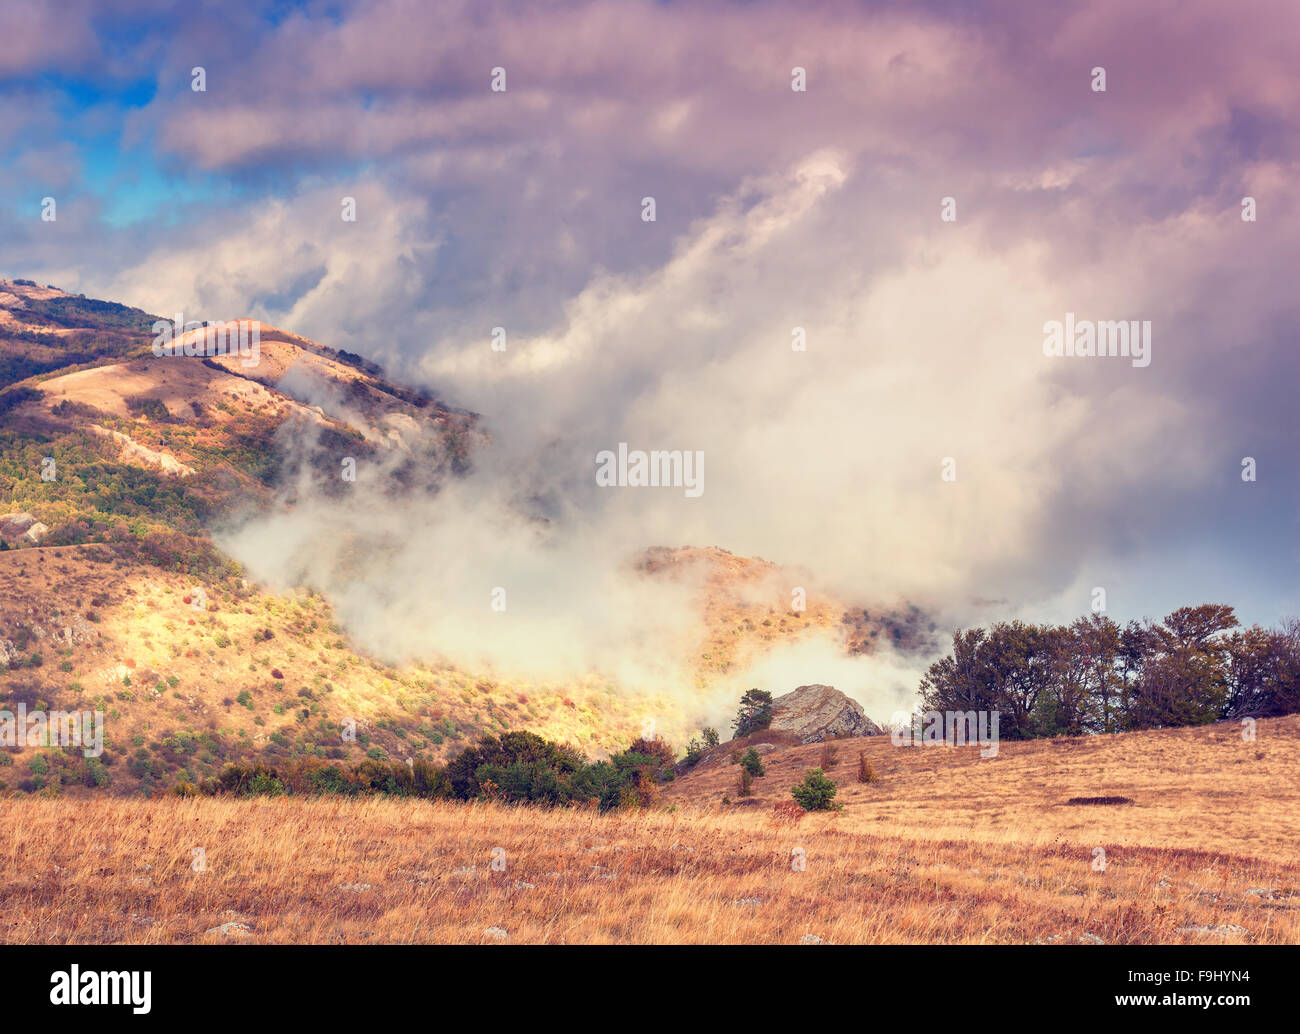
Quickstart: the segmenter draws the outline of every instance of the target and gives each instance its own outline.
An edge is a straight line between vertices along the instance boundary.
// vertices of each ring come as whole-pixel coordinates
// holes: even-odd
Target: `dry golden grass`
[[[667,797],[678,809],[610,814],[395,800],[128,800],[4,799],[0,839],[0,941],[15,943],[184,943],[229,940],[305,943],[494,943],[490,928],[504,929],[510,943],[797,943],[809,936],[833,943],[1078,943],[1294,943],[1300,939],[1300,866],[1296,858],[1296,784],[1286,764],[1300,738],[1300,718],[1263,722],[1248,764],[1232,768],[1223,728],[1130,735],[1069,746],[1003,744],[1001,761],[979,764],[952,750],[905,750],[872,743],[880,784],[855,784],[856,752],[844,743],[838,768],[847,809],[782,823],[770,807],[813,746],[767,755],[769,799],[745,808],[714,805],[709,780],[734,777],[731,765],[682,780]],[[1066,808],[1064,797],[1100,789],[1134,796],[1136,805],[1115,808]],[[195,846],[206,850],[206,872],[190,869]],[[224,923],[244,923],[248,932],[204,933]],[[1105,872],[1092,867],[1096,846],[1106,848]],[[504,850],[505,872],[491,869],[495,848]],[[805,852],[806,870],[791,867],[796,848]]]
[[[845,804],[844,825],[856,830],[923,838],[1021,842],[1060,839],[1092,848],[1136,845],[1222,853],[1286,863],[1300,862],[1300,717],[1259,720],[1254,742],[1244,742],[1235,723],[1124,734],[1000,743],[997,758],[982,759],[976,747],[895,747],[887,735],[838,741],[838,763],[826,773],[841,785],[836,800]],[[790,786],[822,761],[823,746],[817,744],[769,753],[762,759],[768,774],[754,781],[754,795],[744,807],[762,809],[790,797]],[[723,760],[698,767],[666,790],[670,802],[714,803],[735,792],[735,767]],[[1124,796],[1135,804],[1116,807],[1068,806],[1070,797]],[[874,784],[856,782],[858,752],[864,752],[878,779]]]

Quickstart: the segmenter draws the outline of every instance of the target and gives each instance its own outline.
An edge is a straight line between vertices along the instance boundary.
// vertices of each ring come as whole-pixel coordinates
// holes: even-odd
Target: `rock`
[[[771,730],[791,732],[798,736],[802,743],[813,743],[837,736],[852,737],[882,734],[880,727],[866,716],[861,706],[851,698],[829,686],[821,685],[808,685],[773,699]]]
[[[40,543],[49,532],[48,526],[40,522],[35,522],[20,536],[20,541],[26,542],[34,545]]]
[[[505,941],[508,937],[508,933],[506,929],[492,925],[484,930],[484,936],[485,936],[497,941]]]
[[[822,938],[814,934],[809,933],[802,936],[799,943],[803,945],[818,945],[827,943]]]
[[[127,435],[119,431],[107,429],[95,424],[89,424],[87,429],[98,436],[111,439],[117,443],[121,450],[121,455],[141,461],[149,465],[159,467],[165,475],[177,477],[187,477],[195,474],[195,469],[182,463],[168,453],[151,449],[136,442]]]
[[[205,931],[205,934],[220,934],[228,936],[244,936],[252,933],[252,928],[246,923],[238,921],[232,921],[230,922],[225,922],[218,926]]]
[[[1213,925],[1197,925],[1180,928],[1180,932],[1214,936],[1239,936],[1249,933],[1244,927],[1236,924],[1215,924]]]
[[[14,512],[0,516],[0,536],[7,541],[16,541],[23,537],[32,527],[38,523],[32,514],[25,512]]]

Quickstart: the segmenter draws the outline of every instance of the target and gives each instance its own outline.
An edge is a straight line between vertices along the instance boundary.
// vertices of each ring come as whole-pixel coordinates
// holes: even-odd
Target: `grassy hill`
[[[806,766],[820,762],[823,746],[784,748],[767,755],[755,805],[723,805],[736,769],[723,761],[679,779],[667,791],[668,808],[608,812],[385,798],[107,800],[90,810],[71,800],[24,801],[22,821],[0,825],[0,858],[13,877],[0,890],[0,942],[205,943],[221,941],[341,943],[1045,943],[1295,943],[1300,937],[1300,791],[1291,775],[1300,737],[1300,718],[1262,719],[1252,745],[1228,726],[1002,744],[997,760],[980,760],[974,748],[898,748],[885,737],[840,742],[831,775],[840,781],[845,809],[790,817],[771,808]],[[865,751],[880,779],[871,785],[855,783],[857,751]],[[1132,805],[1069,806],[1069,797],[1129,796]],[[194,871],[196,847],[203,850],[203,871]]]
[[[323,494],[346,490],[337,472],[342,455],[385,465],[390,493],[428,492],[472,469],[475,451],[488,443],[477,416],[388,381],[373,363],[277,329],[262,327],[258,365],[245,368],[239,356],[154,357],[151,315],[22,282],[0,280],[0,349],[12,382],[0,386],[0,513],[28,514],[47,528],[38,546],[12,536],[0,556],[0,707],[104,711],[108,746],[99,760],[51,747],[0,751],[0,793],[151,795],[214,775],[230,762],[381,758],[442,760],[484,734],[524,728],[599,757],[627,746],[648,716],[680,747],[702,719],[687,693],[629,693],[593,673],[557,684],[504,679],[450,666],[435,655],[394,666],[367,656],[350,641],[326,600],[306,587],[285,595],[269,592],[212,544],[214,525],[285,503],[304,478]],[[699,691],[724,681],[775,644],[818,632],[840,636],[846,652],[869,650],[880,638],[911,649],[927,646],[932,632],[916,609],[866,611],[811,592],[806,611],[790,609],[791,575],[772,564],[712,548],[651,549],[630,561],[646,578],[681,579],[698,588],[700,642],[687,662]],[[304,429],[308,450],[284,448],[285,433]],[[340,736],[348,720],[357,723],[355,741]]]

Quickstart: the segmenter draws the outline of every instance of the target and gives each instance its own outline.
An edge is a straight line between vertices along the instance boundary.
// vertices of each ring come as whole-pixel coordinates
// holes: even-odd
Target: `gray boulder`
[[[854,700],[831,686],[819,685],[800,686],[792,692],[774,698],[770,730],[792,732],[804,743],[813,743],[840,736],[855,737],[883,734],[881,728],[866,716],[861,706]]]

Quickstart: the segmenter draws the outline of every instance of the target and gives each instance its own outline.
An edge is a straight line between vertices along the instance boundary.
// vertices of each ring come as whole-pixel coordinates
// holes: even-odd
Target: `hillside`
[[[89,811],[70,800],[25,801],[21,821],[0,826],[0,859],[15,878],[0,889],[0,940],[16,943],[213,943],[222,941],[340,943],[781,943],[1172,944],[1295,943],[1300,937],[1300,790],[1292,775],[1300,718],[1262,720],[1253,745],[1228,726],[1002,745],[997,761],[978,760],[973,749],[893,747],[886,736],[836,743],[844,811],[785,818],[770,807],[823,747],[786,748],[767,754],[755,804],[722,805],[735,769],[724,763],[681,778],[665,791],[669,808],[611,812],[372,798],[108,801]],[[1075,795],[1129,795],[1130,806],[1072,806],[1065,802]],[[853,783],[858,749],[865,750],[881,779],[870,786]],[[196,846],[204,850],[202,875],[193,870]]]
[[[327,496],[347,492],[340,461],[371,462],[386,472],[386,493],[429,493],[472,470],[476,451],[491,444],[478,416],[390,382],[373,362],[264,325],[255,366],[238,355],[155,356],[150,314],[20,281],[0,281],[0,494],[0,575],[0,707],[105,711],[108,749],[93,763],[73,750],[34,748],[0,752],[0,792],[151,794],[213,775],[230,761],[376,757],[442,760],[483,734],[525,728],[599,757],[626,746],[652,715],[662,735],[680,746],[697,731],[705,710],[692,704],[690,692],[731,686],[730,677],[776,644],[828,632],[851,654],[885,640],[900,649],[927,650],[934,632],[917,609],[849,606],[815,589],[806,576],[717,548],[651,549],[627,562],[645,578],[676,579],[692,587],[700,630],[697,648],[682,660],[696,683],[673,695],[614,685],[594,672],[559,684],[504,679],[489,672],[459,670],[432,644],[427,655],[392,664],[364,655],[311,585],[280,595],[259,584],[213,544],[212,531],[273,507],[293,508],[300,485]],[[792,610],[790,586],[808,586],[808,608]],[[356,741],[340,736],[348,719],[356,722]]]

